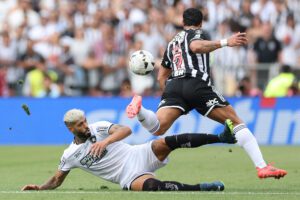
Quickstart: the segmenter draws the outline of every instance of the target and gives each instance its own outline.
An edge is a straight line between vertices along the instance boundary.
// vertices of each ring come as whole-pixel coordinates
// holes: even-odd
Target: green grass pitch
[[[162,199],[197,199],[254,200],[258,199],[269,200],[300,200],[300,146],[280,146],[262,147],[265,159],[270,162],[274,162],[276,166],[284,168],[288,171],[288,175],[284,178],[279,180],[271,179],[261,180],[257,178],[253,164],[242,149],[236,146],[211,146],[201,147],[197,149],[183,149],[177,150],[170,155],[170,163],[165,167],[157,171],[157,177],[163,180],[177,180],[186,183],[195,183],[208,181],[221,180],[225,183],[225,192],[138,192],[122,191],[117,184],[111,184],[78,169],[73,170],[68,176],[62,186],[55,190],[47,191],[19,192],[23,185],[31,183],[36,184],[42,184],[56,171],[59,160],[65,146],[0,146],[0,153],[1,162],[0,167],[0,199],[10,200],[53,200],[57,199],[62,200],[68,199],[77,200],[106,200],[115,199],[128,200],[143,199],[147,200]]]

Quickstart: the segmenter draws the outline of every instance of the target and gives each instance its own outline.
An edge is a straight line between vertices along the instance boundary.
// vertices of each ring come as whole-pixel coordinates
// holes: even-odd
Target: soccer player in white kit
[[[219,181],[208,183],[203,183],[192,185],[185,184],[173,181],[161,181],[155,178],[154,171],[166,165],[168,161],[167,157],[170,152],[178,148],[191,148],[213,143],[235,143],[236,140],[232,130],[232,123],[229,119],[225,124],[225,128],[223,132],[218,135],[208,134],[183,134],[170,136],[139,145],[130,145],[120,141],[131,134],[131,130],[129,127],[113,124],[107,121],[101,121],[88,125],[84,112],[78,109],[72,109],[67,111],[64,117],[64,122],[70,131],[74,136],[74,140],[62,155],[60,164],[54,176],[50,178],[47,182],[39,186],[33,184],[25,185],[21,190],[45,190],[54,189],[61,185],[71,169],[79,168],[101,178],[111,182],[120,184],[121,188],[136,191],[220,191],[224,190],[224,184]]]

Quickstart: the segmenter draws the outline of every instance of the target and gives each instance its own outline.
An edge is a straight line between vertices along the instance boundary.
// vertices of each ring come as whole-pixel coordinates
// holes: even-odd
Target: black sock
[[[193,185],[185,184],[174,181],[162,181],[162,182],[164,185],[164,190],[167,191],[200,191],[200,184]]]
[[[152,178],[150,178],[146,180],[143,185],[143,191],[200,191],[200,184],[193,185],[183,184],[178,182],[172,181],[162,181]]]
[[[201,146],[206,144],[219,143],[221,142],[218,136],[217,135],[209,134],[200,134],[186,133],[188,134],[184,134],[169,136],[165,137],[165,141],[168,146],[173,150],[179,148],[192,148]]]

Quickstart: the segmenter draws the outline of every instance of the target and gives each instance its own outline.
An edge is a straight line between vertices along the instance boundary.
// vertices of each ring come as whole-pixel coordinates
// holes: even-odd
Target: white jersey
[[[104,140],[109,135],[108,131],[113,124],[106,121],[101,121],[90,125],[89,126],[91,133],[91,139],[89,139],[84,143],[78,145],[73,142],[64,152],[61,158],[61,162],[58,169],[64,171],[69,171],[74,168],[79,168],[101,178],[114,183],[118,183],[122,186],[120,187],[129,189],[132,181],[143,174],[153,174],[153,172],[167,163],[167,159],[163,162],[159,161],[153,152],[151,146],[151,142],[145,144],[132,146],[121,141],[115,142],[107,146],[100,157],[94,157],[89,154],[92,144],[95,142]],[[93,138],[97,140],[92,141]]]
[[[86,171],[104,179],[116,183],[120,183],[121,178],[122,174],[123,165],[125,164],[126,159],[133,147],[123,142],[115,142],[107,146],[106,148],[100,157],[94,157],[89,154],[89,152],[93,143],[91,140],[87,140],[86,142],[78,145],[73,142],[70,145],[64,152],[61,158],[61,162],[59,166],[59,170],[68,171],[74,168],[80,168]],[[101,141],[110,135],[108,132],[113,123],[105,121],[101,121],[90,125],[89,126],[91,133],[91,135],[96,137],[96,141]]]

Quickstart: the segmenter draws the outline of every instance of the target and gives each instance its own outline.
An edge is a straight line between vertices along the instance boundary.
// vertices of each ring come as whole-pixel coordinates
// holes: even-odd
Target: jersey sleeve
[[[167,54],[167,50],[169,49],[166,49],[164,53],[163,59],[162,60],[161,65],[165,68],[171,69],[171,62]]]
[[[204,35],[200,29],[193,31],[189,33],[188,38],[187,36],[188,43],[189,45],[192,41],[197,40],[202,40],[206,39],[204,37]]]
[[[106,121],[100,121],[98,122],[97,122],[93,124],[92,123],[93,129],[97,132],[95,133],[103,136],[108,136],[109,134],[109,130],[113,124],[113,123]]]
[[[61,158],[58,168],[58,170],[65,171],[69,171],[74,167],[70,164],[72,163],[69,163],[67,158],[63,155]]]

